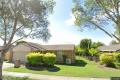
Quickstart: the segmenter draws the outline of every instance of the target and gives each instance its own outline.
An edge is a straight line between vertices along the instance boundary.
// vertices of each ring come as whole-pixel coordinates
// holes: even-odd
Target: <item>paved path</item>
[[[3,64],[3,69],[10,68],[10,67],[14,67],[14,64],[5,62]]]
[[[4,70],[3,75],[10,76],[23,77],[28,77],[32,79],[41,80],[109,80],[111,79],[97,78],[85,78],[75,77],[71,77],[57,76],[43,75],[38,74],[24,73],[11,72],[7,72],[5,71]]]

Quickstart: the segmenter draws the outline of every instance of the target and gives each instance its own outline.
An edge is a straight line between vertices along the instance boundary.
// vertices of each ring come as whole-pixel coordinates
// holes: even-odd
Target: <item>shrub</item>
[[[28,54],[27,57],[28,63],[32,65],[41,65],[43,61],[43,54],[42,54],[38,52],[32,52]]]
[[[54,66],[56,57],[57,56],[53,53],[46,53],[44,56],[43,60],[46,65],[50,66]]]
[[[114,67],[114,61],[115,59],[113,54],[105,53],[104,53],[100,55],[100,60],[101,64],[104,64],[109,67]]]
[[[120,64],[120,53],[114,53],[116,62],[119,62]]]
[[[116,62],[115,63],[115,67],[118,69],[120,69],[120,63]]]
[[[116,68],[119,69],[120,69],[120,53],[116,52],[114,54],[115,58],[115,62],[114,63]]]

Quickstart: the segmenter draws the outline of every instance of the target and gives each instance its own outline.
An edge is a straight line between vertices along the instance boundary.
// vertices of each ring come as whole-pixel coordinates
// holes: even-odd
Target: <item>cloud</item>
[[[70,14],[70,18],[65,21],[66,24],[70,26],[74,25],[75,18],[73,14],[71,12]]]

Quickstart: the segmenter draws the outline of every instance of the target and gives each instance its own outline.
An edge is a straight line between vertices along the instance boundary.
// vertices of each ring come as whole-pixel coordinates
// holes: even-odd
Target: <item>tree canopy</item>
[[[74,15],[76,20],[75,21],[75,25],[80,26],[82,28],[86,28],[86,27],[94,29],[99,29],[103,31],[112,38],[114,38],[120,42],[120,11],[119,7],[120,1],[118,0],[73,0],[73,1],[75,4],[72,10],[72,11]],[[116,30],[112,32],[107,28],[110,28],[111,26],[114,29]]]
[[[104,45],[102,42],[93,42],[91,47],[94,48],[94,49]]]
[[[49,17],[49,13],[50,15],[53,11],[53,9],[55,2],[51,0],[1,0],[0,3],[0,38],[6,42],[4,43],[10,43],[13,39],[14,36],[16,36],[20,37],[20,39],[25,37],[36,38],[42,39],[44,40],[48,40],[50,36],[50,34],[48,28],[49,22],[47,18]]]
[[[48,29],[49,22],[48,19],[49,15],[53,13],[53,9],[55,5],[55,2],[52,0],[0,0],[0,39],[4,41],[3,46],[1,51],[0,62],[0,80],[2,80],[2,66],[5,55],[5,54],[9,49],[13,43],[17,42],[22,39],[27,37],[31,38],[35,38],[42,39],[45,41],[47,41],[50,37],[51,36]],[[15,37],[17,36],[17,38],[15,41]]]
[[[91,47],[92,42],[91,39],[82,39],[80,43],[80,48],[84,49],[87,50],[85,49],[90,49]]]

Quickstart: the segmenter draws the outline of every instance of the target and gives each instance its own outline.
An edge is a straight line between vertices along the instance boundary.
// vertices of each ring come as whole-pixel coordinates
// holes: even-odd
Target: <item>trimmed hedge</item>
[[[49,66],[54,66],[56,57],[57,56],[53,53],[46,53],[43,58],[44,63]]]
[[[38,52],[39,53],[32,52],[28,54],[27,57],[28,63],[32,65],[39,65],[43,63],[43,54],[42,54]]]
[[[49,66],[53,66],[55,63],[56,55],[53,53],[48,53],[44,54],[39,52],[32,52],[30,53],[26,56],[28,63],[29,64],[34,66],[41,65],[45,64]]]

